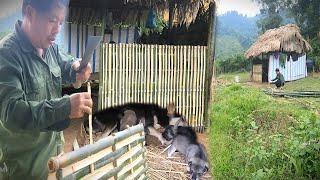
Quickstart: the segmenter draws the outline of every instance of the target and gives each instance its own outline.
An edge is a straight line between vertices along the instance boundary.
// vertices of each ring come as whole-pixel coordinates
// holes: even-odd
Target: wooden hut
[[[275,69],[279,68],[281,73],[284,75],[285,81],[291,81],[307,77],[306,60],[306,53],[311,50],[310,44],[304,39],[300,33],[300,29],[296,25],[292,24],[289,24],[284,26],[274,29],[269,30],[259,37],[257,41],[249,48],[245,54],[245,58],[252,59],[253,64],[252,69],[252,80],[259,82],[269,82],[276,76]]]

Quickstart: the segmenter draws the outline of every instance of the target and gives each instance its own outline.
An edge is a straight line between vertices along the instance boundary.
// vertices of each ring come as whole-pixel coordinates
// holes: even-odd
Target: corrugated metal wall
[[[60,34],[58,35],[56,43],[60,46],[59,47],[73,56],[79,58],[81,58],[84,52],[88,36],[101,35],[101,27],[92,26],[88,25],[66,23],[62,27]],[[108,42],[113,41],[116,43],[132,43],[136,42],[139,36],[137,30],[133,26],[128,28],[121,29],[119,28],[113,29],[113,34],[107,34],[104,38],[104,42]],[[92,64],[93,72],[99,72],[99,67],[100,47],[98,47],[94,53],[91,63]]]
[[[275,69],[278,68],[283,75],[285,79],[285,81],[291,81],[299,79],[304,78],[307,76],[306,61],[306,55],[300,56],[297,61],[293,61],[291,55],[289,61],[286,60],[283,68],[280,64],[280,56],[277,57],[277,59],[274,55],[270,55],[269,59],[269,63],[268,80],[269,82],[276,77]]]

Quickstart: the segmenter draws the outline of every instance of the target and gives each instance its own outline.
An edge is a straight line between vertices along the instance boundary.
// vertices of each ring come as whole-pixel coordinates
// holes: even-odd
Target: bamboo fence
[[[205,124],[204,120],[205,106],[205,81],[207,61],[207,46],[180,46],[158,45],[128,44],[102,44],[100,62],[99,105],[99,109],[103,109],[113,106],[131,102],[148,103],[154,103],[159,105],[164,108],[170,103],[174,103],[176,107],[177,112],[186,117],[190,126],[194,127],[197,131],[202,132]]]
[[[93,144],[89,144],[74,151],[51,158],[48,163],[50,173],[48,179],[57,179],[59,180],[68,179],[128,179],[126,178],[135,179],[147,179],[146,173],[147,171],[147,167],[145,157],[145,143],[144,128],[142,124],[134,126],[108,137],[101,139]],[[92,163],[94,166],[94,171],[89,170]]]

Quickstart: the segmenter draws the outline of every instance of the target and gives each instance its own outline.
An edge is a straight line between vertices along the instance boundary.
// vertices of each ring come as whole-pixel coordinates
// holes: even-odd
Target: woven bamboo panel
[[[155,103],[165,108],[170,103],[174,103],[178,112],[187,118],[188,123],[198,131],[204,130],[204,96],[204,90],[206,70],[207,52],[207,47],[203,46],[179,46],[157,45],[131,44],[103,44],[102,47],[100,62],[99,109],[103,109],[113,106],[131,102],[144,103]]]

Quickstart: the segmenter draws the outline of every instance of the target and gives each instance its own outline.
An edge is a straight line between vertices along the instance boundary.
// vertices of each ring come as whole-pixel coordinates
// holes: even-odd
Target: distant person
[[[283,86],[284,86],[285,80],[284,81],[284,76],[281,74],[279,69],[277,67],[275,71],[277,75],[274,79],[270,80],[272,81],[271,84],[275,84],[277,88],[279,88]]]

